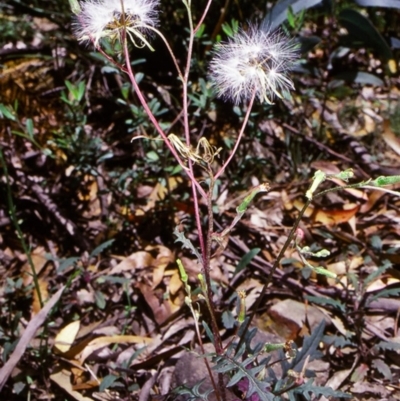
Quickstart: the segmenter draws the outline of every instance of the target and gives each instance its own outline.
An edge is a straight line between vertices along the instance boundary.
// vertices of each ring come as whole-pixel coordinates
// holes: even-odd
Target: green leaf
[[[12,121],[16,121],[15,111],[9,106],[7,106],[1,103],[0,106],[0,113],[1,117],[6,118]]]
[[[69,2],[71,9],[72,13],[76,15],[80,14],[81,10],[81,8],[78,1],[76,0],[69,0]]]
[[[159,160],[159,155],[154,151],[149,151],[146,155],[147,159],[149,159],[151,161],[155,162]]]
[[[376,270],[371,273],[365,278],[363,282],[364,286],[366,286],[377,279],[378,278],[387,270],[392,267],[391,261],[385,260],[382,263],[384,264]]]
[[[186,238],[184,232],[180,232],[177,226],[175,229],[173,233],[177,238],[176,238],[175,242],[180,242],[183,244],[183,248],[186,248],[191,250],[193,254],[197,257],[198,261],[201,265],[203,264],[202,259],[203,261],[202,257],[198,251],[193,245],[190,240]]]
[[[323,0],[279,0],[274,6],[271,10],[262,21],[260,26],[262,30],[269,31],[273,31],[281,25],[287,18],[288,8],[291,7],[294,15],[298,13],[303,10],[305,10],[323,2]]]
[[[390,289],[385,289],[381,291],[380,291],[374,295],[372,297],[368,298],[367,305],[372,302],[376,300],[381,298],[394,297],[399,297],[400,295],[400,288],[388,288]]]
[[[104,309],[106,305],[106,301],[104,296],[103,293],[97,290],[96,289],[94,296],[95,294],[95,299],[96,305],[97,305],[99,309]]]
[[[390,367],[381,359],[374,359],[372,362],[372,366],[376,369],[383,375],[385,379],[391,381],[392,379],[392,373]]]
[[[222,315],[222,321],[225,329],[231,329],[234,327],[236,320],[233,315],[231,311],[227,310],[229,311],[224,311]]]
[[[341,391],[333,389],[327,386],[317,386],[313,385],[314,379],[310,379],[304,384],[296,388],[289,393],[298,394],[305,398],[306,400],[317,399],[321,399],[323,395],[326,398],[330,399],[335,398],[335,399],[344,398],[353,398],[352,394],[345,393]],[[297,400],[298,398],[296,397],[293,399]],[[312,395],[315,397],[311,398],[311,396]]]
[[[59,261],[60,262],[59,266],[57,270],[57,273],[61,273],[66,269],[72,266],[79,261],[80,258],[78,257],[70,257],[63,260]]]
[[[31,118],[27,118],[26,123],[26,130],[28,134],[28,135],[32,140],[34,136],[34,129],[33,120]]]
[[[253,248],[243,256],[236,267],[234,274],[236,275],[238,273],[244,269],[251,261],[261,250],[260,248]]]
[[[112,386],[114,382],[118,379],[118,377],[114,375],[106,375],[102,380],[99,387],[99,391],[102,392],[106,390],[108,388]]]
[[[396,184],[400,182],[400,175],[394,175],[392,176],[381,176],[370,182],[367,184],[370,185],[380,187],[388,185],[392,185]]]
[[[311,302],[312,302],[319,305],[329,305],[334,307],[344,312],[346,311],[345,305],[338,301],[331,298],[319,297],[312,296],[306,295],[305,298]]]
[[[399,351],[400,349],[400,343],[389,341],[382,341],[375,346],[382,350],[390,350]]]
[[[106,241],[98,246],[91,252],[90,257],[95,257],[98,255],[113,244],[114,240],[115,239],[111,239],[111,240]]]
[[[97,282],[101,283],[105,282],[109,282],[113,284],[122,284],[122,285],[130,283],[131,280],[127,278],[123,277],[119,277],[106,275],[104,276],[100,276],[97,280]]]
[[[311,332],[311,335],[304,338],[303,345],[300,351],[296,355],[293,359],[289,367],[291,369],[297,371],[301,371],[302,368],[307,357],[310,356],[309,360],[311,361],[315,359],[320,356],[320,352],[318,350],[319,344],[322,340],[325,327],[325,322],[323,319],[320,324]],[[286,373],[288,371],[285,369]]]
[[[197,38],[201,38],[205,30],[205,24],[201,24],[200,28],[197,31],[195,37]]]
[[[294,29],[295,27],[295,16],[293,12],[293,8],[290,6],[289,5],[287,12],[287,19],[290,26],[290,27]]]
[[[340,13],[338,18],[340,23],[347,29],[348,33],[346,38],[355,45],[360,44],[365,47],[372,48],[386,60],[393,59],[393,54],[388,44],[369,19],[368,19],[359,12],[352,9],[345,9]]]
[[[202,324],[208,337],[213,344],[214,342],[214,337],[210,328],[206,322],[204,321],[202,321]]]

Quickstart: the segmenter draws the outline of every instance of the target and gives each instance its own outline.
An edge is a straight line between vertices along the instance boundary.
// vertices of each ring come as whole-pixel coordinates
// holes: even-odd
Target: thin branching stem
[[[147,29],[152,30],[159,35],[160,38],[162,39],[168,50],[174,63],[176,69],[180,79],[183,81],[184,79],[184,77],[179,66],[175,55],[173,52],[173,51],[165,37],[159,30],[155,28],[150,26],[146,26]]]
[[[258,310],[269,285],[275,272],[279,266],[282,259],[287,249],[295,237],[298,226],[300,222],[303,217],[305,212],[311,203],[313,199],[307,199],[296,220],[290,231],[288,236],[275,261],[267,277],[260,293],[255,303],[252,308],[252,311],[249,317],[245,323],[245,327],[242,333],[246,333],[254,317]],[[239,349],[244,340],[244,336],[242,336],[238,344],[237,349]]]
[[[256,96],[256,93],[254,92],[249,102],[245,116],[237,139],[233,149],[231,153],[228,158],[220,169],[215,175],[215,180],[224,172],[226,168],[229,164],[234,156],[238,148],[245,130],[245,128],[248,122],[253,104]]]
[[[27,258],[28,263],[31,270],[31,273],[33,280],[34,285],[38,298],[41,309],[43,306],[43,300],[40,288],[38,276],[35,266],[32,259],[30,250],[26,242],[17,217],[15,205],[12,197],[12,193],[10,180],[7,165],[5,161],[2,149],[0,148],[0,162],[3,168],[3,172],[5,177],[6,182],[7,200],[8,209],[11,220],[17,232],[17,235],[22,247],[23,251]]]
[[[210,174],[210,186],[209,190],[207,207],[208,211],[207,243],[206,252],[204,260],[204,272],[207,288],[207,295],[210,315],[211,317],[212,329],[215,341],[216,354],[220,355],[223,351],[222,344],[219,332],[218,325],[215,314],[215,308],[213,300],[212,292],[211,279],[211,269],[210,262],[211,264],[212,246],[212,239],[211,235],[214,230],[213,207],[213,203],[212,199],[214,186],[215,181]]]
[[[208,198],[204,190],[198,182],[194,176],[192,171],[185,166],[174,147],[169,140],[167,136],[161,127],[156,118],[150,109],[146,100],[140,89],[136,80],[130,63],[130,59],[128,47],[126,38],[125,31],[123,31],[122,45],[123,45],[125,59],[126,61],[126,68],[123,69],[128,75],[135,91],[139,99],[149,118],[156,129],[173,155],[179,164],[186,172],[191,180],[194,188],[195,186],[200,193],[204,198]]]
[[[212,0],[208,0],[207,4],[204,10],[203,14],[197,24],[193,31],[194,36],[200,28],[206,16],[207,15],[212,2]]]
[[[187,54],[187,59],[184,71],[182,91],[183,111],[184,128],[186,144],[190,149],[191,144],[189,118],[188,103],[188,82],[192,56],[194,36],[192,16],[190,6],[191,5],[185,2],[184,3],[187,9],[190,33]],[[199,207],[199,203],[196,185],[192,185],[193,204],[195,211],[195,217],[198,233],[198,237],[203,260],[205,259],[206,252]],[[192,176],[194,176],[193,164],[190,159],[188,161],[189,170]]]

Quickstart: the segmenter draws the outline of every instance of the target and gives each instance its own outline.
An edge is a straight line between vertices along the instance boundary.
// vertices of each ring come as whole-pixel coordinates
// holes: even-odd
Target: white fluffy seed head
[[[294,89],[293,83],[286,74],[291,70],[298,55],[297,46],[290,40],[280,33],[271,33],[263,31],[251,25],[248,31],[241,30],[227,42],[217,44],[210,66],[210,76],[218,96],[232,101],[237,104],[247,101],[255,94],[258,99],[271,104],[275,97],[282,98],[283,93]]]
[[[155,27],[158,23],[158,12],[157,8],[160,0],[123,0],[123,8],[122,10],[121,0],[88,0],[80,3],[80,11],[75,20],[74,27],[74,32],[77,38],[81,41],[92,41],[96,46],[100,38],[105,37],[115,38],[120,36],[120,33],[123,28],[123,23],[122,14],[124,9],[125,26],[128,31],[137,32],[139,37],[146,33],[148,27]]]

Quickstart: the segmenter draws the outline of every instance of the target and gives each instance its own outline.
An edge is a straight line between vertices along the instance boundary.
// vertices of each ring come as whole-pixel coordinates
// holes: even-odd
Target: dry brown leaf
[[[371,397],[368,397],[368,400],[385,400],[392,399],[393,401],[399,398],[398,397],[394,398],[390,398],[391,392],[384,384],[378,383],[371,383],[364,381],[362,382],[358,382],[354,383],[350,390],[352,394],[356,394],[361,396],[365,394],[371,394]],[[362,400],[367,400],[366,398],[359,398]]]
[[[400,155],[400,141],[399,139],[392,130],[390,125],[390,121],[386,119],[383,123],[383,131],[382,136],[387,145],[395,152],[399,155]]]
[[[171,277],[168,288],[170,294],[174,295],[179,291],[183,284],[181,280],[180,275],[178,270],[175,270]]]
[[[35,249],[31,252],[31,259],[35,269],[36,274],[39,275],[42,270],[45,266],[49,259],[46,256],[46,252],[44,248],[40,246]],[[22,268],[23,276],[23,282],[24,286],[29,286],[33,281],[33,277],[31,267],[27,260]]]
[[[351,373],[353,369],[348,369],[344,370],[335,372],[325,385],[325,387],[330,387],[335,390],[337,390],[340,386],[347,378]],[[323,396],[320,399],[320,401],[328,401],[328,399]]]
[[[364,214],[369,212],[383,196],[387,195],[384,191],[374,190],[369,193],[368,197],[367,202],[363,204],[360,208],[360,213]]]
[[[324,313],[316,307],[299,302],[292,299],[287,299],[283,301],[279,301],[270,307],[267,312],[260,317],[261,321],[263,321],[262,329],[272,330],[283,337],[287,340],[297,338],[297,337],[302,329],[304,332],[304,324],[307,320],[312,330],[314,328],[323,320],[330,322],[330,318]]]
[[[93,399],[82,395],[78,392],[72,389],[71,378],[72,373],[66,370],[62,370],[57,372],[50,375],[50,379],[54,382],[61,388],[65,391],[72,397],[78,401],[93,401]]]
[[[360,205],[351,203],[343,205],[343,209],[326,209],[316,208],[311,205],[307,208],[304,214],[304,217],[311,218],[313,219],[313,221],[321,223],[325,225],[335,225],[347,222],[353,224],[351,220],[356,214],[360,208]],[[296,200],[292,203],[298,211],[302,210],[304,204],[301,200]]]
[[[313,216],[315,221],[328,225],[335,225],[347,222],[349,222],[351,218],[355,216],[358,211],[360,207],[359,205],[352,204],[343,205],[347,208],[339,209],[334,209],[326,210],[318,209]]]
[[[111,344],[128,344],[132,343],[145,345],[149,344],[153,341],[152,338],[140,336],[128,335],[121,335],[117,336],[105,336],[99,337],[90,341],[85,347],[77,359],[79,360],[81,364],[95,351],[99,349],[103,348]]]
[[[155,319],[158,324],[162,324],[163,322],[171,316],[172,312],[169,303],[161,297],[157,297],[153,288],[145,283],[139,283],[135,286],[137,286],[141,292],[147,303],[151,309],[153,313]]]
[[[163,278],[166,267],[175,260],[173,252],[167,247],[160,245],[155,246],[149,246],[144,249],[147,251],[157,251],[157,256],[153,263],[154,268],[153,273],[153,288],[156,288],[161,282]]]
[[[84,191],[78,192],[78,196],[81,201],[89,203],[89,209],[83,211],[83,217],[88,218],[96,217],[101,215],[101,205],[100,198],[98,194],[98,186],[96,178],[90,175],[85,175],[83,179],[82,185],[84,185]]]
[[[130,255],[124,259],[114,267],[111,270],[109,274],[112,275],[118,274],[127,271],[133,273],[136,269],[140,269],[155,265],[154,264],[154,259],[152,255],[148,252],[143,251],[139,251]]]
[[[384,280],[380,279],[378,279],[369,284],[367,288],[366,287],[366,292],[372,292],[384,289],[385,288],[390,285],[397,284],[400,282],[400,280],[396,278],[388,278]]]
[[[80,327],[80,320],[75,321],[70,323],[59,331],[55,338],[54,347],[56,351],[63,353],[68,352],[71,347],[79,331]]]
[[[41,308],[41,304],[40,300],[41,300],[43,304],[47,301],[49,296],[48,291],[48,282],[46,278],[43,278],[39,277],[38,280],[39,287],[40,297],[35,286],[33,289],[33,293],[32,310],[32,316],[38,314]]]
[[[347,287],[348,284],[347,275],[348,272],[355,272],[358,268],[364,264],[364,260],[363,256],[359,255],[360,256],[353,256],[350,260],[344,261],[335,262],[327,264],[326,269],[331,272],[336,274],[340,281],[338,284],[337,278],[328,278],[328,283],[332,286],[336,286],[341,288],[342,286]],[[351,284],[349,288],[352,288]]]
[[[157,202],[161,200],[164,200],[169,191],[173,191],[182,182],[182,178],[178,176],[173,176],[168,178],[168,183],[167,187],[160,183],[157,183],[151,192],[147,197],[147,205],[142,208],[143,211],[146,212],[154,208]]]

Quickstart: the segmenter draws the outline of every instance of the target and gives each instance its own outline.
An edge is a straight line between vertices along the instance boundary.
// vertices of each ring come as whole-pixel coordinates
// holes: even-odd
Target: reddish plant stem
[[[237,150],[244,132],[246,126],[248,122],[251,111],[255,98],[255,92],[254,92],[249,102],[245,116],[237,139],[233,149],[230,155],[218,172],[215,175],[214,179],[217,180],[218,178],[224,171],[231,161]]]
[[[190,33],[187,54],[186,66],[185,67],[182,85],[183,114],[185,137],[186,141],[186,145],[190,148],[191,144],[190,131],[189,119],[188,104],[188,84],[190,68],[192,56],[194,37],[193,25],[191,16],[190,9],[188,9],[189,19]],[[192,184],[193,205],[194,203],[196,225],[198,232],[198,236],[201,252],[204,261],[206,253],[205,243],[203,233],[200,214],[198,196],[196,186]],[[188,164],[190,173],[194,178],[193,163],[189,159]]]
[[[134,76],[130,62],[129,52],[126,39],[124,37],[123,42],[124,54],[126,62],[126,68],[123,69],[128,75],[138,98],[152,123],[158,132],[173,155],[177,161],[188,175],[194,187],[196,187],[200,194],[205,198],[208,198],[204,190],[200,185],[196,179],[193,174],[193,170],[188,169],[183,163],[180,157],[174,147],[171,143],[161,127],[158,122],[156,118],[151,111],[144,96],[141,91]]]
[[[215,314],[215,306],[213,301],[213,297],[211,283],[211,269],[210,262],[211,264],[212,244],[212,240],[211,236],[213,232],[214,228],[213,211],[213,206],[212,199],[214,184],[214,179],[210,172],[210,186],[208,196],[208,200],[207,204],[208,210],[208,218],[207,239],[206,254],[204,260],[204,271],[205,279],[207,287],[207,295],[208,301],[209,311],[211,318],[211,322],[212,330],[214,337],[214,343],[217,355],[221,355],[223,352],[223,350],[221,338],[219,332],[217,320]]]

